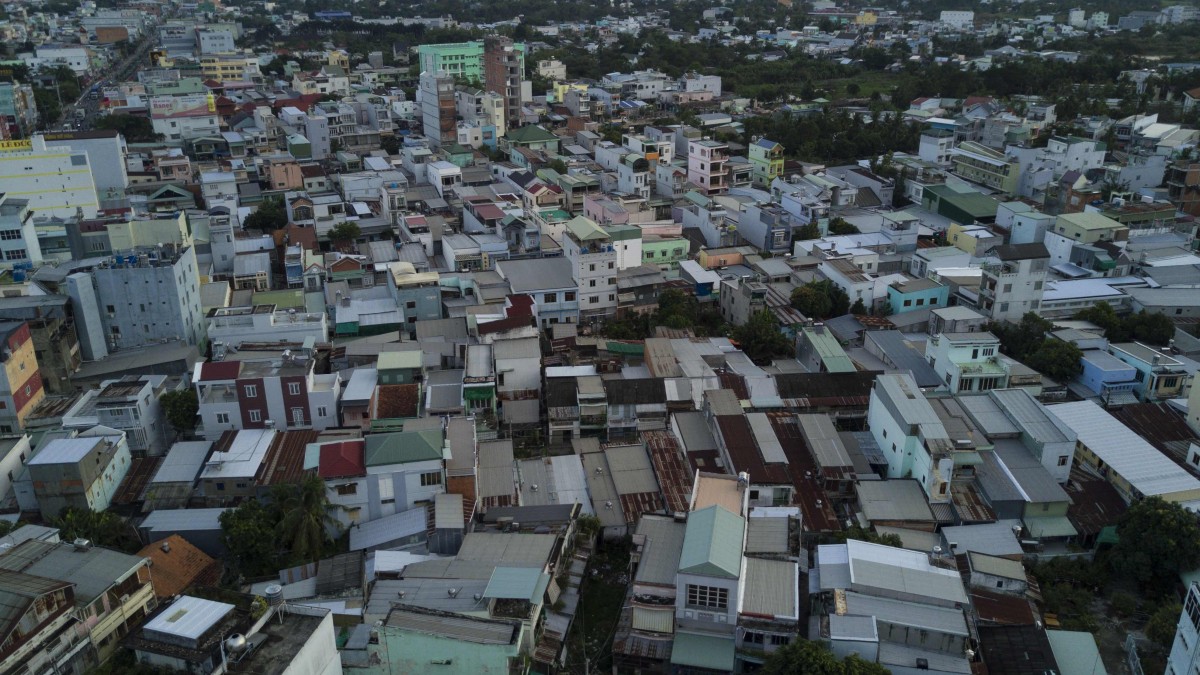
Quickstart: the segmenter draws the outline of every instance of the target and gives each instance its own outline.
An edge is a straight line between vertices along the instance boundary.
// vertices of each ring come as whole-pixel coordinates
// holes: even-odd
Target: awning
[[[1025,517],[1024,524],[1033,538],[1058,537],[1072,537],[1078,534],[1077,530],[1066,516],[1046,516],[1042,517]]]
[[[1114,545],[1119,542],[1119,536],[1117,532],[1116,526],[1105,526],[1100,532],[1096,542],[1098,544],[1107,544]]]
[[[713,635],[702,635],[680,632],[675,635],[671,664],[724,672],[732,672],[735,664],[735,644],[733,638]]]
[[[674,605],[660,609],[653,609],[645,607],[635,606],[632,613],[632,629],[659,633],[674,633]]]
[[[463,397],[465,400],[480,401],[490,399],[494,397],[494,391],[491,386],[484,387],[463,387]]]

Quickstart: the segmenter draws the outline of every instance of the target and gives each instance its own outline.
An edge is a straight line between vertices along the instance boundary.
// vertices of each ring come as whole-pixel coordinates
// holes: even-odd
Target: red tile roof
[[[201,368],[200,377],[201,381],[235,380],[240,373],[241,362],[237,361],[229,361],[227,362],[210,362],[202,364]]]
[[[139,551],[137,557],[148,558],[152,561],[152,585],[156,596],[161,599],[177,595],[193,585],[215,585],[220,579],[220,563],[197,548],[180,535],[174,534],[162,540],[150,544]],[[163,543],[168,545],[168,551],[163,550]]]
[[[378,385],[375,396],[374,419],[395,419],[414,418],[418,416],[419,408],[420,386],[416,384],[399,384],[395,385]]]
[[[319,458],[318,473],[322,478],[336,478],[365,475],[364,448],[364,441],[360,439],[325,444],[321,446]]]

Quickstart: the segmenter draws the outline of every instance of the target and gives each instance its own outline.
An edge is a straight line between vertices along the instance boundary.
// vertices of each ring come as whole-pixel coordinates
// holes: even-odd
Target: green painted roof
[[[364,458],[366,467],[407,463],[443,459],[442,435],[440,430],[416,431],[366,435],[365,440]]]
[[[611,341],[606,341],[606,350],[611,353],[631,355],[644,355],[645,351],[645,347],[644,343],[635,343]]]
[[[598,240],[604,240],[610,238],[607,232],[593,221],[583,216],[577,216],[566,223],[566,229],[577,239],[581,241]]]
[[[614,224],[603,227],[614,241],[640,239],[642,235],[641,228],[633,225],[621,224]]]
[[[689,514],[678,572],[736,579],[740,575],[744,521],[741,517],[719,506],[715,505]]]
[[[715,635],[703,635],[681,632],[675,634],[671,657],[671,663],[675,665],[701,668],[712,671],[733,672],[735,661],[735,647],[733,638]]]
[[[552,142],[558,141],[558,137],[539,126],[535,125],[527,125],[514,130],[510,131],[505,134],[510,143],[522,144]]]
[[[277,309],[286,309],[293,308],[302,310],[305,306],[304,294],[302,289],[287,289],[273,291],[255,292],[252,297],[254,305],[271,304],[276,305]]]

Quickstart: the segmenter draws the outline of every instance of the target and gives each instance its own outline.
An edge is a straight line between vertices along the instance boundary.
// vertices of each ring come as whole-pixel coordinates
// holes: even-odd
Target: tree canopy
[[[1177,503],[1167,502],[1158,496],[1143,499],[1133,504],[1117,523],[1118,543],[1112,548],[1109,560],[1114,571],[1139,583],[1144,589],[1154,594],[1164,594],[1177,584],[1179,572],[1193,569],[1200,565],[1200,525],[1196,516]]]
[[[255,211],[250,214],[242,224],[245,229],[268,231],[280,229],[286,226],[288,222],[288,216],[282,197],[268,197],[261,202]]]
[[[731,336],[738,344],[744,353],[756,363],[767,363],[775,357],[791,356],[795,353],[792,344],[782,332],[773,313],[766,309],[753,314],[745,324],[734,329]]]
[[[356,223],[350,222],[343,222],[332,228],[329,233],[329,238],[334,241],[352,242],[361,235],[361,229]]]
[[[139,536],[130,523],[120,516],[110,511],[100,512],[72,507],[66,507],[58,515],[50,520],[50,524],[60,530],[60,538],[65,541],[72,541],[76,539],[86,539],[97,545],[117,549],[130,553],[138,551],[141,547]]]
[[[251,499],[221,514],[222,540],[229,553],[228,562],[234,570],[244,576],[251,577],[273,574],[283,567],[315,561],[332,552],[333,544],[328,533],[336,528],[323,482],[317,475],[309,474],[298,483],[273,485],[267,502]]]
[[[763,675],[887,675],[889,671],[878,664],[863,660],[856,655],[840,660],[821,642],[798,639],[774,652],[768,657],[759,672]]]
[[[1173,339],[1175,328],[1171,319],[1160,312],[1151,313],[1144,310],[1134,314],[1119,316],[1109,303],[1100,303],[1082,310],[1075,315],[1076,319],[1090,321],[1104,330],[1105,337],[1111,342],[1127,342],[1132,340],[1153,345],[1165,346]]]
[[[844,315],[850,311],[850,300],[845,291],[827,279],[818,281],[813,281],[796,288],[791,295],[791,305],[809,319],[822,319]]]
[[[161,141],[164,137],[154,131],[151,120],[147,118],[123,114],[108,114],[96,120],[94,124],[96,129],[109,129],[118,131],[129,143],[144,143]]]
[[[986,328],[1000,339],[1002,350],[1013,358],[1053,379],[1060,380],[1070,379],[1081,371],[1082,352],[1076,345],[1051,337],[1047,337],[1047,333],[1053,330],[1053,323],[1030,311],[1017,324],[989,323]]]
[[[194,389],[189,388],[182,390],[166,392],[159,399],[164,411],[167,420],[177,432],[183,433],[193,430],[196,426],[199,407],[197,395]]]

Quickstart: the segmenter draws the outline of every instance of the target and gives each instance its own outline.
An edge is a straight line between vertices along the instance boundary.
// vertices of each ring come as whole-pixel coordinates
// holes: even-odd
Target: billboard
[[[150,112],[152,118],[196,117],[208,116],[216,113],[216,102],[214,96],[206,94],[197,94],[184,96],[160,96],[152,98],[150,102]]]

